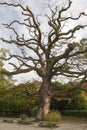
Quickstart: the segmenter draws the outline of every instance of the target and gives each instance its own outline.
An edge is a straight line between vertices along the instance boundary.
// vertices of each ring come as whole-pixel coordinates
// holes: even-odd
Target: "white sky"
[[[54,9],[55,5],[58,5],[59,7],[65,4],[66,2],[67,4],[67,0],[0,0],[0,1],[4,2],[2,1],[11,2],[9,3],[14,2],[12,3],[19,2],[24,4],[22,5],[28,5],[30,9],[34,12],[35,15],[40,15],[42,14],[44,16],[44,14],[48,14],[47,4],[50,3],[50,4]],[[7,38],[10,36],[11,32],[8,30],[4,29],[4,26],[3,28],[2,23],[8,23],[14,19],[21,19],[20,13],[17,13],[21,10],[17,9],[15,10],[10,8],[9,10],[8,7],[0,6],[0,37],[6,36],[4,37]],[[74,16],[77,15],[82,11],[85,11],[87,14],[87,0],[71,0],[73,1],[70,11],[68,12]],[[19,83],[20,82],[25,82],[27,80],[36,79],[36,77],[38,78],[33,72],[32,73],[20,75],[16,76],[16,77]],[[79,39],[84,37],[84,38],[86,37],[87,39],[87,28],[78,32],[76,36],[77,36],[77,40],[79,40]],[[39,19],[42,21],[42,26],[41,26],[43,31],[48,30],[46,22],[44,17],[43,17]],[[5,47],[9,48],[9,49],[14,51],[14,48],[10,47],[10,45],[6,45],[1,42],[0,43],[0,49],[1,47]],[[80,19],[80,23],[87,23],[87,17]],[[73,26],[73,23],[70,23],[70,26]],[[23,29],[21,29],[21,31],[26,31]],[[10,66],[6,66],[7,68]]]

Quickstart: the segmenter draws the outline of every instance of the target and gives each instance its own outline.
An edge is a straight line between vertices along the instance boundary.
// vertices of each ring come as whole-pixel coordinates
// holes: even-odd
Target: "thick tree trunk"
[[[41,99],[40,104],[37,114],[36,119],[38,120],[42,120],[43,116],[47,114],[48,114],[50,107],[51,93],[51,79],[49,78],[44,78],[43,81],[40,91],[40,101]]]

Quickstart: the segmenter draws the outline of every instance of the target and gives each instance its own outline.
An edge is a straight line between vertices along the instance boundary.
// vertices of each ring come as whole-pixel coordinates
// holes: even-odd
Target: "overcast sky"
[[[19,2],[23,4],[24,6],[28,5],[30,9],[34,12],[35,15],[39,15],[37,14],[44,16],[44,14],[48,14],[49,12],[47,8],[47,4],[49,3],[53,9],[55,6],[55,5],[59,6],[59,8],[63,5],[67,4],[67,0],[0,0],[0,1],[4,2],[3,1],[16,3]],[[10,9],[6,6],[7,7],[2,6],[2,8],[0,5],[0,37],[6,36],[4,37],[7,38],[11,35],[11,32],[8,30],[4,29],[4,26],[3,28],[2,23],[8,23],[14,19],[22,19],[20,14],[20,10],[18,9],[14,10],[16,9],[11,9],[10,7]],[[73,15],[73,16],[78,15],[81,11],[85,11],[87,14],[87,0],[72,0],[73,2],[73,3],[69,11],[69,13]],[[19,75],[15,78],[19,79],[20,83],[21,81],[23,82],[30,79],[34,79],[38,76],[34,76],[36,75],[32,73],[30,74],[26,74],[25,76],[23,75]],[[77,38],[77,40],[81,39],[82,38],[87,38],[87,27],[86,29],[79,31],[80,32],[76,34]],[[42,26],[41,26],[43,31],[48,30],[48,28],[44,17],[40,18],[40,19],[42,22]],[[10,47],[10,45],[1,44],[3,43],[1,41],[0,44],[0,49],[1,47],[5,47],[9,48],[9,49],[14,51],[14,48]],[[80,19],[80,23],[84,24],[87,23],[87,18],[85,17]],[[21,27],[21,31],[25,32],[26,31],[22,28]],[[72,26],[72,24],[69,25]],[[18,31],[20,30],[19,28]]]

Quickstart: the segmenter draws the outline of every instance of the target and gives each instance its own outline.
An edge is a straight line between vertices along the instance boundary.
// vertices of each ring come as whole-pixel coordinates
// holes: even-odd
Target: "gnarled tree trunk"
[[[49,78],[43,78],[43,82],[40,90],[40,104],[37,114],[36,119],[38,120],[42,120],[43,116],[47,114],[48,114],[50,107],[51,93],[51,79]]]

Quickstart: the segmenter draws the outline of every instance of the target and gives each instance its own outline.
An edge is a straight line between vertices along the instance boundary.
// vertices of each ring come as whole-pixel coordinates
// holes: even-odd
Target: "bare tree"
[[[72,2],[69,0],[69,4],[65,6],[59,10],[56,6],[54,11],[53,9],[49,7],[51,12],[51,16],[46,16],[48,19],[49,32],[45,35],[46,34],[42,33],[41,27],[41,23],[39,23],[38,17],[35,17],[35,16],[28,6],[24,7],[23,5],[19,4],[10,4],[6,2],[0,2],[0,5],[6,5],[12,7],[19,8],[21,9],[24,20],[23,22],[16,20],[13,21],[9,24],[3,24],[6,28],[12,30],[14,33],[14,37],[9,39],[9,40],[4,38],[0,38],[2,41],[10,45],[13,44],[18,48],[20,53],[18,54],[8,54],[10,55],[6,58],[2,57],[1,58],[6,61],[10,61],[10,65],[12,65],[14,69],[12,70],[14,71],[3,71],[3,70],[0,72],[9,75],[14,75],[22,73],[26,73],[35,70],[42,79],[42,85],[40,89],[40,97],[41,95],[40,101],[41,99],[37,115],[37,120],[41,120],[44,114],[45,116],[49,111],[50,107],[51,93],[51,83],[53,76],[61,76],[63,75],[67,77],[71,77],[75,79],[79,79],[79,81],[86,81],[87,75],[87,69],[86,65],[87,65],[86,59],[87,47],[87,40],[85,39],[80,42],[81,43],[70,42],[74,37],[75,32],[85,28],[87,25],[83,25],[79,24],[73,27],[69,28],[65,31],[63,29],[65,26],[66,22],[70,20],[73,21],[79,20],[82,17],[86,17],[87,15],[85,12],[80,12],[79,16],[75,17],[64,15],[68,10],[71,6]],[[16,30],[14,25],[19,25],[24,27],[28,30],[29,34],[28,39],[27,37],[26,39],[24,34],[20,36]],[[11,62],[11,59],[18,61],[17,65]]]

